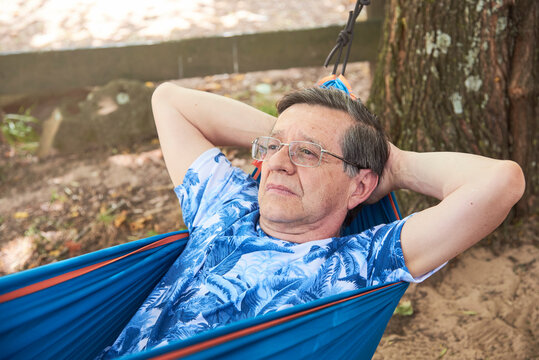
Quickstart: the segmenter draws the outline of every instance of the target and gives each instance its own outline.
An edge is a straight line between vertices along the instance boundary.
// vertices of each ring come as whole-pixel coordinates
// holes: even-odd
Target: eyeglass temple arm
[[[356,167],[360,169],[366,169],[366,167],[364,167],[358,164],[352,162],[344,158],[330,152],[324,149],[321,150],[323,151],[321,152],[326,153],[348,164]]]

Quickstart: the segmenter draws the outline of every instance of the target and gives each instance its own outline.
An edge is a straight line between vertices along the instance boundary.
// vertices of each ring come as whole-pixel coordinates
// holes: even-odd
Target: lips
[[[297,196],[297,194],[287,187],[283,185],[272,184],[268,184],[265,188],[266,193],[273,193],[290,196]]]

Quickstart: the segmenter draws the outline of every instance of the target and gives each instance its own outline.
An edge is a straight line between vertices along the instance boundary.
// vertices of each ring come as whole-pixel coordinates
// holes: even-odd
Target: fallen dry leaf
[[[137,219],[134,221],[129,223],[130,230],[133,231],[137,231],[143,229],[145,226],[145,224],[153,219],[153,217],[152,215],[148,215]]]
[[[74,255],[78,254],[81,248],[81,244],[70,240],[64,243],[65,246],[69,251],[70,256],[74,256]]]
[[[20,212],[15,212],[13,216],[16,219],[21,219],[28,218],[29,215],[28,212],[22,211]]]
[[[122,210],[114,219],[113,223],[116,228],[118,228],[126,221],[127,215],[127,210]]]

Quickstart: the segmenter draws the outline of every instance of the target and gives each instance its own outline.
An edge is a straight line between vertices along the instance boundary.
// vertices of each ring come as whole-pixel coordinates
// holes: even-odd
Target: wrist
[[[401,189],[403,186],[401,177],[402,173],[402,164],[406,157],[405,152],[398,148],[394,145],[390,143],[390,147],[389,156],[384,170],[383,179],[388,185],[389,191],[393,191]]]

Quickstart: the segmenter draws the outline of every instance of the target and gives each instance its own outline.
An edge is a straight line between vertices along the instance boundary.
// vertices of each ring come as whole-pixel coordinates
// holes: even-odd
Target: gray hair
[[[388,139],[377,117],[368,110],[359,99],[354,100],[343,91],[335,89],[325,89],[316,87],[296,91],[285,95],[277,104],[277,108],[279,115],[292,105],[299,104],[319,105],[342,111],[349,115],[356,122],[347,129],[339,141],[344,158],[365,168],[371,169],[380,179],[386,162],[389,156],[389,150]],[[351,177],[355,176],[359,171],[357,167],[343,162],[345,172]]]

